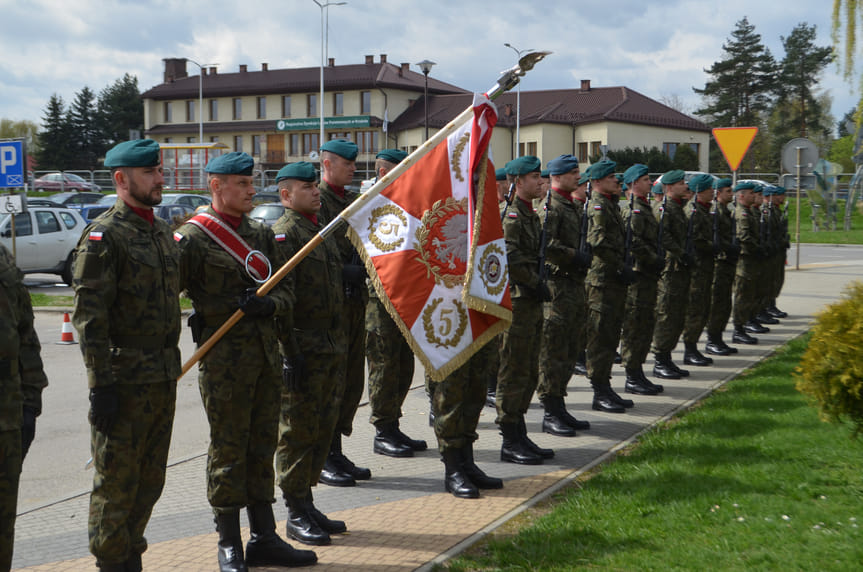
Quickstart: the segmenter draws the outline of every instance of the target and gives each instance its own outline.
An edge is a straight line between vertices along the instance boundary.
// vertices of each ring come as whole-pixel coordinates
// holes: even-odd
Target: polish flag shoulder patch
[[[518,218],[518,214],[515,212],[509,212],[508,214],[508,218],[514,219]]]
[[[99,231],[91,231],[88,236],[89,241],[101,241],[103,237],[103,232]]]
[[[635,209],[632,211],[636,214],[641,214],[642,211],[639,209]]]
[[[596,205],[593,207],[595,211],[599,211],[603,210],[601,205]]]
[[[284,242],[286,239],[286,234],[282,233],[280,234],[276,234],[275,236],[275,240],[278,242]]]
[[[177,232],[176,231],[173,235],[174,239],[176,242],[180,242],[184,237],[181,233]]]

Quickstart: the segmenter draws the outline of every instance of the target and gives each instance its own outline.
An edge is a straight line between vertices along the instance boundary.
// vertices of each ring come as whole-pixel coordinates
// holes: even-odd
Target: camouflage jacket
[[[665,251],[666,260],[678,265],[682,262],[688,225],[682,201],[679,202],[670,198],[666,203],[664,217],[662,202],[658,201],[654,204],[653,214],[658,221],[662,220],[662,245]]]
[[[716,259],[723,260],[728,259],[728,253],[732,244],[732,219],[733,215],[728,205],[724,205],[721,203],[717,203],[717,221],[718,229],[719,253]]]
[[[658,231],[658,222],[653,215],[650,204],[647,200],[636,196],[633,202],[633,208],[631,214],[628,201],[624,206],[622,215],[627,225],[632,224],[632,238],[631,251],[634,262],[634,269],[641,273],[656,276],[661,269],[662,264],[657,253]]]
[[[713,255],[713,228],[710,203],[704,204],[694,199],[687,207],[687,214],[688,218],[694,217],[693,222],[693,227],[692,238],[695,254],[698,259],[709,259],[711,266]]]
[[[84,230],[75,252],[74,271],[75,306],[73,318],[87,370],[89,388],[116,384],[140,384],[175,380],[180,374],[180,353],[177,346],[180,332],[179,283],[179,252],[172,238],[169,224],[156,217],[152,225],[133,211],[121,199],[113,207],[99,217]]]
[[[34,318],[29,293],[22,280],[23,276],[6,248],[0,244],[0,431],[16,430],[21,428],[23,406],[29,407],[41,414],[41,393],[47,382],[40,354],[41,346],[33,325]]]
[[[564,278],[583,280],[587,268],[580,268],[575,263],[575,257],[579,249],[582,220],[583,204],[579,201],[570,199],[552,189],[547,221],[545,225],[547,239],[546,256],[551,271],[550,275],[552,279]]]
[[[506,246],[507,260],[512,288],[512,297],[536,297],[535,290],[539,285],[539,253],[541,226],[541,222],[529,203],[517,197],[509,208],[503,222],[503,230]]]
[[[735,219],[737,240],[743,257],[751,257],[760,255],[760,231],[759,212],[757,207],[746,208],[738,205],[734,214]]]
[[[318,186],[321,191],[321,201],[322,205],[318,217],[321,224],[325,225],[337,218],[342,211],[360,195],[360,194],[346,190],[344,198],[335,193],[326,181],[321,180]],[[364,265],[357,251],[352,244],[349,238],[347,225],[343,224],[341,228],[337,229],[327,240],[336,242],[342,264],[353,264]],[[368,287],[354,288],[346,285],[346,291],[352,292],[352,296],[365,304],[368,299]]]
[[[244,267],[206,234],[203,230],[187,222],[174,234],[180,248],[180,286],[191,299],[196,313],[203,322],[202,343],[237,310],[239,297],[246,289],[259,287],[246,272]],[[269,260],[274,274],[283,264],[284,260],[270,228],[244,216],[236,232],[253,249],[261,251]],[[232,337],[257,337],[276,338],[275,320],[243,317],[226,335]],[[292,278],[290,273],[267,294],[275,303],[275,313],[277,317],[291,312],[293,303]],[[209,206],[205,212],[220,218],[218,213]]]
[[[307,351],[318,353],[339,353],[345,351],[342,329],[338,326],[344,302],[341,273],[342,266],[335,241],[325,240],[307,255],[292,271],[295,299],[294,307],[303,309],[301,315],[294,316],[293,312],[282,314],[277,320],[282,355],[290,356]],[[284,259],[288,260],[317,235],[323,226],[316,225],[297,211],[287,208],[284,214],[272,227],[277,245]]]
[[[589,219],[588,242],[592,248],[593,258],[587,277],[587,282],[593,282],[617,279],[618,272],[623,268],[625,244],[625,227],[620,209],[620,200],[616,197],[609,197],[599,192],[594,192],[590,202],[587,206]]]

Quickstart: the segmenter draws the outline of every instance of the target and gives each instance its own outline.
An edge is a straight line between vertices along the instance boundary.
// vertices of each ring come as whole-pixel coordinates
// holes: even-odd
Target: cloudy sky
[[[477,92],[491,87],[501,71],[514,65],[517,55],[503,44],[507,42],[520,49],[550,50],[554,52],[523,80],[523,90],[577,87],[581,79],[590,79],[594,86],[624,85],[656,99],[678,97],[689,112],[701,104],[691,87],[703,87],[708,76],[702,71],[722,56],[722,46],[739,20],[746,15],[777,59],[783,56],[781,38],[803,21],[817,26],[819,45],[830,45],[830,15],[832,2],[814,0],[496,0],[347,0],[347,4],[329,8],[329,54],[338,64],[363,63],[365,54],[387,54],[390,63],[437,61],[431,76]],[[142,91],[161,83],[165,57],[187,57],[203,63],[217,63],[221,73],[237,71],[240,64],[247,64],[251,72],[267,61],[271,69],[320,65],[321,11],[312,0],[256,0],[247,2],[206,0],[0,0],[0,118],[41,122],[48,99],[55,92],[69,103],[84,85],[97,93],[127,72],[137,76]],[[832,65],[823,76],[821,86],[834,98],[833,113],[838,120],[858,99]]]

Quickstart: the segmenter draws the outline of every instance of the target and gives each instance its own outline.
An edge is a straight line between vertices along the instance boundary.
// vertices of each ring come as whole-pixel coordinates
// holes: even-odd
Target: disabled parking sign
[[[0,188],[7,187],[23,187],[25,179],[24,174],[24,154],[22,141],[0,141]]]

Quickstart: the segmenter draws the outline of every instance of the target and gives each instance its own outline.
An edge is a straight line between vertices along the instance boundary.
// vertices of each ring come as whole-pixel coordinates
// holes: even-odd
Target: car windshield
[[[77,175],[69,173],[66,173],[66,177],[69,181],[80,182],[87,182],[83,178]]]
[[[112,206],[116,202],[117,196],[116,194],[110,194],[106,195],[99,200],[97,204],[104,206]]]
[[[283,213],[284,207],[280,204],[265,204],[254,207],[249,216],[252,218],[277,218]]]

